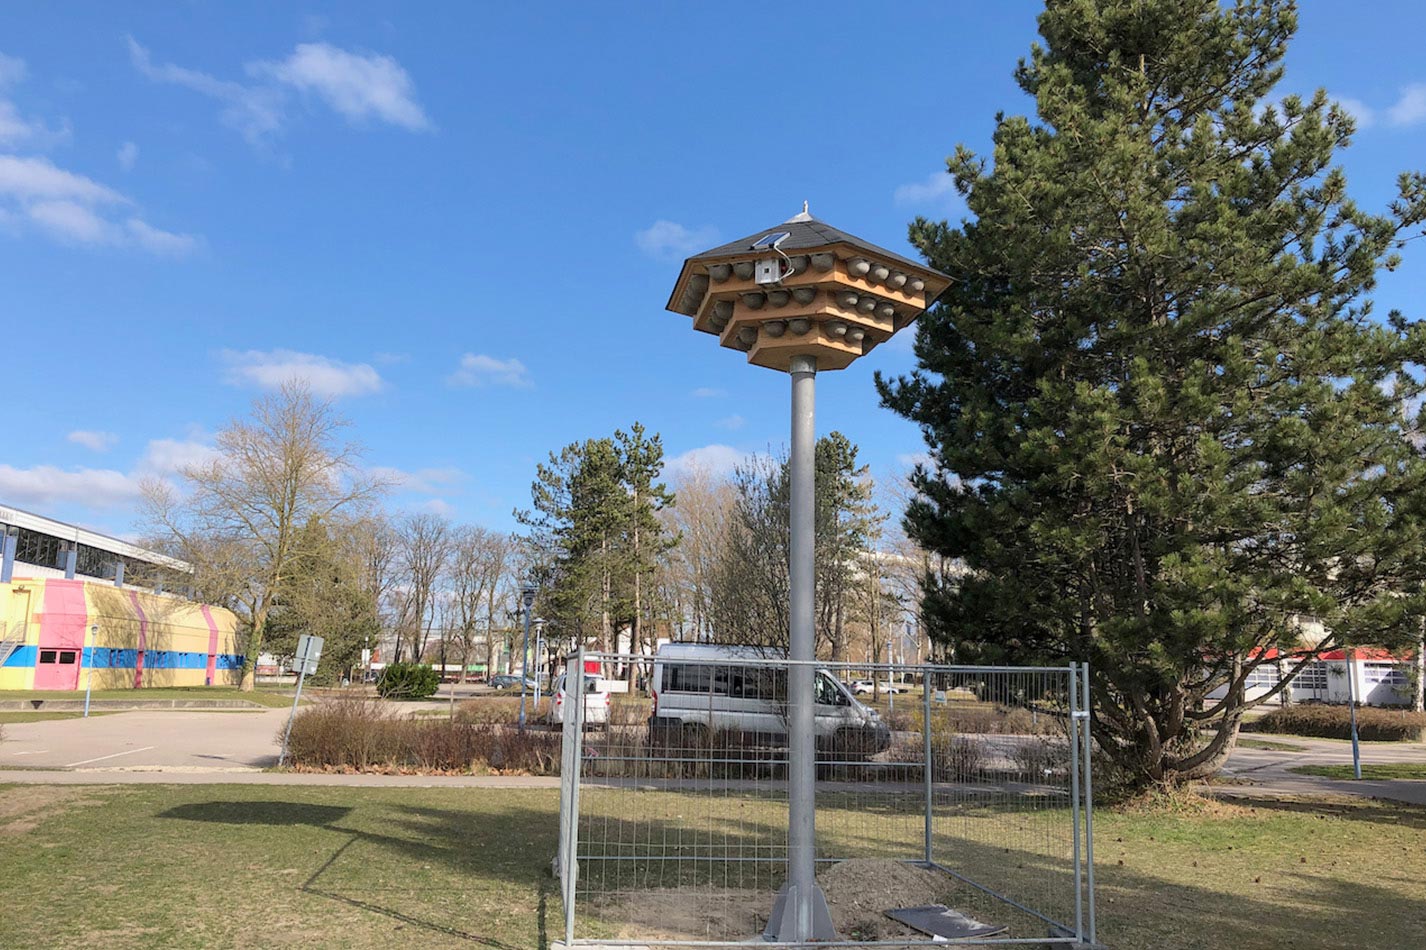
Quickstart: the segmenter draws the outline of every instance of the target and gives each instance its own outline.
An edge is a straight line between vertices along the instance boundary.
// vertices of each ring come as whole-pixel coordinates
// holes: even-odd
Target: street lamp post
[[[947,276],[812,218],[805,205],[802,212],[779,225],[686,259],[666,308],[693,318],[694,329],[719,336],[721,345],[746,353],[748,362],[791,375],[789,602],[789,817],[786,883],[776,899],[764,937],[783,942],[836,939],[825,897],[815,880],[814,590],[815,378],[818,371],[841,370],[916,319],[950,282]]]
[[[546,645],[543,635],[544,618],[535,618],[533,622],[535,627],[536,638],[535,655],[535,684],[534,705],[537,711],[541,701],[542,671],[544,663]]]
[[[520,673],[521,681],[521,693],[518,720],[518,731],[523,734],[526,726],[526,698],[528,689],[529,647],[529,640],[531,620],[531,609],[535,600],[536,588],[528,583],[522,590],[521,599],[524,610],[524,638],[522,652],[522,664]]]

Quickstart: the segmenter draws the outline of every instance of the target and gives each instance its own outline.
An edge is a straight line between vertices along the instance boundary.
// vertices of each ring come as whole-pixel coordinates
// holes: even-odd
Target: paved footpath
[[[1255,733],[1251,738],[1260,738],[1300,747],[1301,751],[1237,748],[1221,774],[1235,783],[1211,786],[1215,794],[1230,797],[1261,795],[1319,795],[1326,794],[1385,799],[1426,806],[1426,780],[1339,780],[1294,773],[1290,769],[1304,765],[1352,765],[1351,742],[1290,736],[1261,736]],[[1362,764],[1405,763],[1426,763],[1426,743],[1366,743],[1361,746]]]
[[[558,788],[556,777],[383,775],[273,772],[287,711],[282,709],[251,711],[140,710],[93,717],[5,724],[0,749],[0,783],[79,784],[217,784],[328,785],[362,787],[495,787]],[[1351,748],[1348,742],[1305,738],[1252,736],[1288,743],[1302,751],[1236,749],[1223,773],[1235,783],[1211,786],[1214,793],[1226,796],[1329,794],[1388,799],[1426,806],[1426,780],[1346,781],[1294,774],[1290,768],[1305,764],[1351,764]],[[1363,763],[1426,762],[1426,743],[1370,743],[1362,746]]]

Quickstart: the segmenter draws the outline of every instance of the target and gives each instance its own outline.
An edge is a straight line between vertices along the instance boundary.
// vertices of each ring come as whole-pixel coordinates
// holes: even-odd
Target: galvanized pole
[[[933,766],[932,715],[932,685],[929,667],[923,665],[923,746],[924,768],[924,797],[923,858],[928,865],[933,861],[933,814],[934,800],[933,785],[934,779]],[[959,781],[960,777],[953,777],[951,781]]]
[[[288,750],[291,730],[300,699],[301,693],[307,670],[307,664],[304,656],[298,680],[293,704],[285,731],[278,763],[279,768],[283,767]]]
[[[1081,664],[1082,710],[1082,766],[1084,770],[1083,806],[1085,817],[1085,854],[1088,926],[1088,939],[1091,944],[1097,943],[1093,825],[1093,797],[1092,764],[1093,742],[1091,733],[1092,719],[1092,699],[1090,666],[1087,661]]]
[[[791,357],[792,397],[790,468],[790,617],[789,724],[789,823],[787,880],[768,932],[783,941],[827,940],[836,937],[825,899],[815,880],[815,802],[816,756],[814,708],[815,647],[814,620],[815,550],[815,386],[816,360],[813,356],[800,355]]]
[[[1346,653],[1350,719],[1350,732],[1352,747],[1354,776],[1358,781],[1362,778],[1358,729],[1356,710],[1356,674],[1354,662],[1354,650],[1348,649]]]
[[[526,726],[526,701],[528,681],[529,651],[529,637],[532,606],[535,598],[535,588],[527,587],[522,590],[522,600],[524,608],[524,636],[522,652],[521,685],[520,703],[518,718],[518,731],[523,734]]]

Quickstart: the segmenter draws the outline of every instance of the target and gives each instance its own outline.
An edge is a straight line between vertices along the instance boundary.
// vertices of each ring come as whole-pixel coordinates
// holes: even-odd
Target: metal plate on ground
[[[1008,926],[982,923],[940,904],[932,904],[915,907],[894,909],[886,911],[887,916],[925,934],[949,938],[987,937],[1006,933]]]

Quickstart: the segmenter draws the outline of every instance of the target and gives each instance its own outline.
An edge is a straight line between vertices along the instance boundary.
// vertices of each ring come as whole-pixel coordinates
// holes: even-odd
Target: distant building
[[[236,617],[225,609],[190,601],[192,565],[103,534],[0,504],[0,676],[0,689],[73,690],[82,688],[90,676],[96,689],[236,684],[243,660],[236,643]]]

